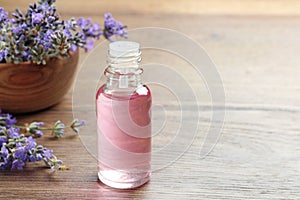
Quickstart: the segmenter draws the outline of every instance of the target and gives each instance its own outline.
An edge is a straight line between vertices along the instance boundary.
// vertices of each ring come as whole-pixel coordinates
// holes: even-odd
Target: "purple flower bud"
[[[36,155],[36,161],[38,161],[42,160],[43,157],[42,156],[40,153],[36,153],[35,157]]]
[[[32,16],[32,24],[38,24],[42,21],[43,17],[43,14],[39,13],[34,13],[33,11],[31,18]]]
[[[44,126],[44,123],[42,122],[32,122],[27,128],[27,130],[30,134],[35,135],[39,137],[43,135],[43,132],[40,130],[38,129],[42,126]]]
[[[104,28],[104,33],[103,33],[106,39],[110,39],[113,36],[119,36],[127,38],[127,34],[126,29],[125,31],[126,26],[122,26],[124,25],[120,22],[115,20],[110,13],[106,13],[105,15]]]
[[[25,147],[27,151],[34,149],[36,146],[35,138],[34,140],[30,135],[27,139],[27,146]]]
[[[3,157],[7,157],[9,152],[8,151],[8,150],[5,145],[7,144],[5,143],[4,143],[1,148],[0,155],[0,157],[5,158]]]
[[[112,18],[112,14],[110,13],[105,13],[104,16],[106,20]]]
[[[48,16],[47,19],[48,22],[51,22],[55,20],[55,17],[51,16]]]
[[[4,8],[0,7],[0,26],[1,28],[1,24],[4,23],[5,24],[8,20],[8,12],[5,12]]]
[[[48,149],[44,149],[44,153],[43,151],[44,155],[44,158],[49,159],[51,159],[53,157],[52,153],[53,151]]]
[[[12,170],[16,169],[21,170],[22,170],[25,164],[22,160],[17,159],[13,161],[12,166]]]
[[[102,33],[100,25],[96,23],[93,24],[87,29],[86,34],[89,36],[95,37],[99,37]]]
[[[4,136],[0,136],[0,146],[4,145],[3,144],[3,143],[7,143],[7,138]]]
[[[34,156],[32,155],[30,155],[29,158],[29,162],[35,162],[36,161]]]
[[[85,51],[87,51],[93,49],[94,45],[94,40],[90,38],[88,38],[87,37],[86,42],[84,49],[85,47]]]
[[[77,46],[73,44],[71,44],[71,46],[70,50],[74,52],[77,50]]]
[[[65,29],[63,32],[64,34],[67,38],[68,39],[72,37],[72,34],[70,30],[69,29]]]
[[[10,159],[12,158],[9,158],[9,152],[7,148],[6,149],[6,145],[4,142],[3,144],[0,151],[0,169],[5,170],[3,169],[7,169],[10,165],[11,164]]]
[[[6,54],[7,56],[7,51],[5,50],[0,50],[0,61],[1,63],[4,59],[5,61]]]
[[[23,29],[21,25],[17,25],[19,26],[13,27],[12,32],[16,35],[20,33]]]
[[[11,114],[7,114],[6,117],[6,124],[9,125],[15,125],[16,121],[16,117],[15,119]]]
[[[10,164],[10,161],[9,154],[8,150],[5,145],[7,144],[4,143],[1,148],[0,155],[0,169],[2,169],[3,170],[8,168]]]
[[[0,63],[3,59],[4,61],[7,55],[7,50],[5,49],[1,50],[0,51]]]
[[[79,18],[77,21],[77,25],[81,27],[83,29],[90,25],[91,21],[91,19],[90,18],[86,19],[82,18]]]
[[[19,138],[20,137],[19,132],[19,130],[20,129],[11,127],[7,129],[7,133],[9,137],[9,138],[16,139],[14,138]]]
[[[13,153],[14,158],[19,159],[23,160],[21,161],[26,161],[27,157],[27,152],[25,147],[21,146],[22,147],[17,148],[14,154]]]
[[[28,132],[33,135],[40,137],[44,134],[43,133],[41,130],[38,129],[42,126],[44,126],[44,122],[32,122],[27,128],[27,132]]]
[[[42,10],[45,11],[47,11],[51,9],[51,8],[47,2],[41,2],[38,7]]]
[[[17,148],[20,147],[24,146],[22,145],[24,144],[20,142],[16,142],[15,145]]]
[[[28,60],[28,59],[30,55],[31,50],[30,52],[30,50],[26,50],[22,52],[24,59],[24,60]]]

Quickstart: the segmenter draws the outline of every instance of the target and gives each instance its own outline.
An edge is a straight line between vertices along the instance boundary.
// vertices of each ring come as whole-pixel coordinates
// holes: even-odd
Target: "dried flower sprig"
[[[51,127],[46,127],[44,126],[44,122],[33,122],[29,124],[25,124],[25,126],[13,126],[16,128],[20,128],[21,130],[25,135],[25,136],[40,137],[44,135],[43,131],[51,131],[52,135],[54,135],[54,137],[59,138],[63,136],[64,134],[65,129],[69,128],[76,133],[79,133],[79,127],[81,127],[85,125],[85,122],[81,120],[80,122],[78,119],[74,119],[70,124],[71,125],[67,126],[60,121],[61,120],[56,121],[54,125]]]
[[[51,130],[55,137],[61,137],[64,133],[65,128],[71,128],[74,132],[79,133],[79,127],[83,126],[84,122],[76,119],[72,121],[72,122],[69,126],[65,126],[61,121],[57,121],[52,128],[44,127],[44,122],[33,122],[28,125],[22,126],[16,125],[16,119],[10,114],[0,113],[0,169],[4,170],[9,169],[13,170],[15,169],[22,170],[26,163],[29,162],[44,161],[46,165],[54,171],[58,169],[61,170],[65,170],[69,167],[64,166],[62,161],[58,159],[53,153],[53,150],[50,150],[41,145],[37,145],[36,141],[33,137],[40,137],[43,135],[43,131]]]
[[[90,19],[79,18],[77,21],[73,18],[65,21],[64,20],[60,21],[55,6],[54,7],[55,0],[40,0],[40,1],[29,6],[28,10],[24,14],[18,9],[16,9],[16,13],[12,13],[13,18],[9,18],[8,13],[2,8],[0,8],[0,62],[18,64],[18,63],[27,61],[39,64],[46,64],[47,59],[54,57],[60,56],[64,57],[68,56],[68,51],[76,51],[78,47],[84,48],[86,51],[92,49],[94,46],[95,40],[100,38],[102,35],[109,40],[114,36],[127,37],[126,28],[121,22],[115,20],[110,13],[105,14],[104,25],[103,31],[98,23],[92,23]]]

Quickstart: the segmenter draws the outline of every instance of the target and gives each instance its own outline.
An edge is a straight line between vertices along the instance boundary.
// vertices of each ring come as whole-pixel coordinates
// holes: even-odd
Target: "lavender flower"
[[[4,59],[5,61],[5,58],[7,55],[8,54],[6,49],[2,49],[1,51],[0,49],[0,61],[1,63]]]
[[[6,121],[5,119],[6,123],[6,124],[10,125],[14,125],[16,122],[16,118],[15,118],[10,114],[6,114]]]
[[[92,37],[97,38],[101,36],[101,34],[102,34],[100,25],[96,23],[92,24],[90,18],[86,19],[82,18],[79,18],[77,22],[78,26],[82,29],[83,34],[84,32],[85,37]]]
[[[42,130],[50,130],[54,131],[57,137],[61,137],[64,132],[64,128],[68,127],[78,133],[78,127],[85,125],[83,122],[76,119],[72,122],[70,126],[66,126],[59,121],[56,122],[53,128],[49,128],[45,127],[43,122],[33,122],[26,126],[15,126],[16,120],[12,115],[8,114],[1,113],[0,109],[0,169],[3,170],[9,169],[14,170],[22,170],[27,162],[35,162],[43,160],[48,167],[54,171],[58,169],[64,170],[69,168],[65,167],[62,161],[58,159],[54,154],[53,156],[53,150],[47,149],[41,145],[37,145],[36,141],[33,137],[39,137],[43,135]],[[24,130],[27,131],[23,134],[20,132]],[[25,136],[24,134],[29,134],[29,136]]]
[[[85,51],[87,51],[93,49],[94,45],[94,40],[88,38],[86,41],[86,43],[84,47]]]
[[[13,34],[18,35],[20,34],[23,29],[23,26],[22,25],[18,25],[14,27],[12,27],[12,30]]]
[[[100,25],[96,23],[91,23],[91,19],[90,18],[86,19],[82,18],[80,18],[77,20],[77,24],[81,29],[80,36],[83,41],[85,41],[84,44],[84,48],[86,51],[91,50],[94,46],[94,39],[92,38],[97,38],[97,39],[104,33],[102,33]]]
[[[54,4],[56,1],[57,0],[40,0],[40,3],[45,3],[49,5],[49,6]]]
[[[22,170],[24,165],[25,165],[24,161],[19,159],[15,159],[12,164],[12,168],[10,169],[14,170],[15,169]]]
[[[8,135],[8,139],[9,138],[15,139],[20,137],[21,135],[19,133],[20,129],[19,131],[19,128],[10,127],[6,129],[6,134]]]
[[[91,23],[91,19],[89,18],[87,19],[83,18],[79,18],[77,21],[77,25],[81,27],[83,29],[84,29],[90,25]]]
[[[0,28],[4,27],[2,26],[4,25],[9,21],[8,16],[8,12],[4,12],[6,11],[2,8],[0,8]]]
[[[4,144],[2,143],[7,143],[7,139],[6,136],[2,135],[0,137],[0,147]]]
[[[111,37],[115,35],[116,36],[120,36],[126,38],[127,38],[126,26],[122,26],[124,25],[120,22],[115,20],[110,13],[106,13],[108,14],[105,14],[104,29],[104,36],[106,39],[110,39]]]
[[[55,136],[55,137],[59,138],[60,137],[64,134],[65,125],[59,120],[54,124],[53,133]]]
[[[74,52],[77,50],[77,46],[75,44],[71,44],[70,50]]]
[[[5,143],[1,146],[0,155],[0,169],[2,169],[3,170],[8,168],[10,164],[10,159],[11,161],[10,157],[9,152],[5,145],[7,144]]]
[[[64,21],[60,21],[54,5],[55,0],[40,0],[40,1],[29,6],[28,10],[24,14],[18,9],[12,14],[13,18],[9,20],[8,13],[2,8],[0,8],[0,62],[14,63],[16,64],[27,61],[39,64],[46,64],[46,61],[50,58],[60,56],[65,57],[69,55],[67,51],[76,51],[78,47],[84,48],[87,51],[94,47],[95,40],[100,38],[103,34],[106,39],[111,40],[112,36],[116,36],[127,37],[125,27],[122,23],[115,20],[111,14],[105,14],[104,28],[103,31],[98,23],[92,23],[91,19],[80,18],[76,21],[74,18]]]
[[[40,137],[44,134],[43,133],[39,128],[42,126],[44,126],[44,123],[42,122],[32,122],[26,129],[27,132],[38,137]]]
[[[18,147],[15,151],[13,155],[14,159],[16,159],[25,160],[23,161],[27,160],[27,151],[24,146],[19,146],[21,147]]]
[[[39,13],[35,13],[33,12],[31,17],[32,19],[32,23],[33,25],[38,24],[41,22],[44,16],[43,14]],[[51,17],[55,18],[52,16],[51,16]]]
[[[47,159],[51,159],[53,156],[52,152],[54,152],[52,150],[44,149],[43,152],[44,158]]]
[[[27,151],[28,151],[36,147],[36,143],[35,139],[33,139],[30,135],[27,139],[27,146],[25,147]]]
[[[74,132],[79,133],[79,127],[81,127],[85,125],[85,123],[82,119],[81,121],[77,119],[74,119],[71,124],[70,127]]]
[[[14,125],[16,122],[16,118],[15,118],[10,114],[2,113],[1,108],[0,110],[0,126],[3,125]]]

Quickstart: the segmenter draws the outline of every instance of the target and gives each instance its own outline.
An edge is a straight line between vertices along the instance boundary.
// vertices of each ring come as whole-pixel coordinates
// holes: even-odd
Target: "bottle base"
[[[135,188],[141,186],[146,183],[150,180],[150,173],[147,173],[147,175],[141,179],[136,179],[140,177],[132,177],[132,175],[128,175],[124,174],[118,180],[120,181],[113,181],[109,179],[106,178],[106,176],[109,177],[119,177],[119,175],[120,173],[114,170],[105,170],[107,171],[98,172],[98,177],[101,182],[113,188],[122,189],[130,189]],[[105,175],[105,176],[102,175],[106,174]]]

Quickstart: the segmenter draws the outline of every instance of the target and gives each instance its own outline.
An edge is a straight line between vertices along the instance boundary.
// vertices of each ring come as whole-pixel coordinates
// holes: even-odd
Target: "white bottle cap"
[[[139,56],[140,54],[140,44],[136,42],[128,41],[117,41],[109,44],[109,56],[113,58],[124,57]]]

